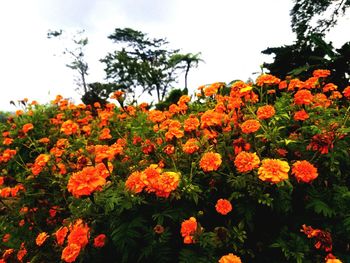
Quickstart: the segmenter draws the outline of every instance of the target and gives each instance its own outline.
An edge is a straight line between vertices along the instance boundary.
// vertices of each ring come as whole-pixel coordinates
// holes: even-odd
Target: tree
[[[114,33],[108,37],[116,43],[120,45],[120,49],[108,54],[100,61],[106,64],[105,72],[107,80],[116,82],[119,88],[132,95],[135,101],[136,89],[140,88],[142,93],[147,92],[151,95],[155,91],[157,95],[158,102],[162,102],[172,85],[177,79],[178,75],[179,63],[185,62],[184,58],[186,57],[191,60],[188,65],[188,70],[186,67],[186,86],[187,84],[187,75],[190,68],[194,65],[194,61],[198,60],[198,55],[189,56],[192,54],[182,55],[183,60],[175,60],[174,56],[181,55],[178,50],[167,49],[168,40],[161,38],[150,38],[145,34],[130,28],[116,28]]]
[[[67,48],[63,51],[64,56],[67,53],[71,60],[70,64],[69,62],[66,66],[74,70],[78,73],[78,77],[76,78],[76,82],[78,87],[83,89],[84,94],[88,92],[88,87],[86,81],[86,77],[88,74],[88,64],[85,60],[85,49],[88,43],[88,37],[82,37],[84,30],[76,32],[72,39],[73,45],[73,49]],[[55,37],[61,37],[63,33],[62,29],[58,31],[56,29],[55,31],[49,30],[47,36],[49,39]]]
[[[295,32],[298,40],[307,39],[309,35],[316,33],[324,35],[329,29],[336,25],[339,15],[344,15],[346,10],[350,5],[350,0],[294,0],[295,3],[290,13],[291,17],[292,27],[293,32]]]
[[[170,59],[170,65],[174,65],[173,66],[183,70],[185,71],[185,77],[184,75],[185,81],[185,89],[188,89],[187,81],[188,75],[190,68],[198,66],[199,62],[203,62],[202,58],[201,60],[200,57],[200,53],[195,54],[189,53],[185,54],[174,54]]]
[[[270,47],[262,51],[263,54],[274,55],[274,61],[271,63],[264,63],[263,67],[269,70],[270,73],[278,77],[283,78],[288,75],[304,79],[311,74],[314,69],[323,68],[327,68],[333,72],[329,80],[335,83],[342,89],[346,87],[349,83],[350,61],[350,42],[345,43],[341,48],[335,49],[330,41],[328,44],[324,39],[326,32],[335,25],[339,16],[345,14],[346,8],[350,6],[350,0],[314,0],[310,1],[304,0],[295,0],[295,4],[290,13],[292,20],[292,29],[296,34],[297,39],[294,44],[277,47]],[[314,19],[318,19],[315,25]],[[331,15],[325,16],[326,13]]]

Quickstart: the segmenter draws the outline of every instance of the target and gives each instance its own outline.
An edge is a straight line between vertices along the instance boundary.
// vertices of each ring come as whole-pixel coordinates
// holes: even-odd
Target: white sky
[[[292,0],[247,0],[243,1],[223,0],[64,0],[0,0],[0,110],[16,110],[9,103],[10,99],[16,101],[26,97],[46,104],[58,94],[72,98],[79,104],[79,95],[75,90],[74,71],[64,66],[70,61],[59,55],[63,48],[63,43],[58,44],[57,40],[47,40],[46,35],[48,29],[62,29],[69,32],[80,29],[85,29],[89,42],[86,53],[89,70],[88,82],[104,81],[103,64],[98,61],[115,48],[107,37],[118,27],[130,27],[148,33],[149,37],[161,38],[166,37],[172,48],[180,48],[182,52],[201,53],[205,63],[201,63],[197,69],[192,69],[189,74],[189,88],[191,92],[201,85],[218,81],[228,82],[235,79],[246,80],[250,77],[255,79],[262,63],[272,60],[260,52],[267,48],[293,43],[295,38],[291,31],[289,12],[293,5]],[[350,23],[349,17],[345,17],[328,35],[337,48],[348,40]],[[177,87],[183,87],[183,79],[181,79]]]

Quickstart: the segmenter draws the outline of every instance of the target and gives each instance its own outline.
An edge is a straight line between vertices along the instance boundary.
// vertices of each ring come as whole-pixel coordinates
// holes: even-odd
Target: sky
[[[75,72],[65,66],[70,60],[61,54],[69,42],[69,38],[60,40],[47,39],[48,30],[63,29],[68,35],[84,29],[89,41],[85,54],[89,67],[88,83],[105,81],[104,64],[98,61],[117,48],[107,37],[117,28],[129,27],[146,33],[151,37],[168,39],[170,48],[179,49],[184,53],[201,53],[201,57],[205,62],[190,71],[188,80],[190,93],[202,85],[219,81],[228,82],[237,79],[247,80],[250,78],[255,79],[261,71],[260,67],[263,63],[272,61],[271,57],[261,54],[264,49],[293,43],[295,37],[291,30],[289,13],[293,5],[292,0],[248,0],[242,1],[218,0],[88,0],[13,0],[0,2],[0,92],[0,111],[12,111],[19,109],[8,103],[26,98],[46,104],[58,94],[73,99],[75,103],[80,103],[80,94],[76,91]],[[338,26],[327,35],[337,47],[349,40],[350,17],[341,18]],[[182,79],[174,86],[182,88],[184,84]],[[148,97],[141,97],[141,100],[150,101]]]

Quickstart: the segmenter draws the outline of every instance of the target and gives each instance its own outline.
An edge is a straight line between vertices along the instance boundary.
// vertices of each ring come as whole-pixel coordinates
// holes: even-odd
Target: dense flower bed
[[[145,103],[135,106],[125,106],[123,92],[115,92],[111,97],[116,103],[107,104],[104,109],[97,104],[94,109],[85,105],[75,105],[58,95],[51,105],[40,105],[35,102],[21,101],[23,108],[0,126],[0,197],[0,250],[1,262],[161,262],[350,262],[350,206],[349,111],[350,87],[340,87],[326,82],[329,70],[316,70],[311,78],[303,81],[296,79],[281,80],[268,74],[261,75],[254,84],[237,81],[229,84],[217,83],[200,87],[195,99],[183,96],[166,111],[150,110]]]

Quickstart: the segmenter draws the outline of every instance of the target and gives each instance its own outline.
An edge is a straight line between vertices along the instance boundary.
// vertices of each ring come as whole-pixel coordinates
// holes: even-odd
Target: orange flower
[[[40,139],[38,140],[41,144],[42,143],[46,144],[50,142],[50,139],[46,137]]]
[[[243,151],[236,156],[236,157],[234,161],[235,166],[237,170],[238,171],[242,173],[248,172],[251,171],[259,166],[260,162],[260,160],[256,153],[251,153]]]
[[[182,146],[183,151],[188,154],[192,154],[197,151],[198,151],[200,147],[199,148],[199,143],[197,139],[193,138],[189,138],[191,139],[188,139],[186,143]]]
[[[22,243],[20,249],[19,249],[17,254],[17,258],[21,263],[23,259],[27,253],[27,251],[25,247],[24,248],[24,243]]]
[[[35,160],[34,164],[31,170],[33,174],[34,175],[38,175],[46,165],[47,163],[50,159],[50,155],[46,154],[40,154]]]
[[[277,85],[279,84],[281,80],[278,78],[272,75],[268,74],[265,74],[261,75],[257,78],[256,83],[257,86],[263,86],[264,84],[269,85]]]
[[[63,245],[65,238],[68,232],[68,228],[64,226],[65,227],[60,227],[55,233],[56,238],[58,245]]]
[[[103,247],[105,244],[106,239],[106,235],[105,234],[102,234],[98,235],[98,236],[94,238],[94,247],[99,248]]]
[[[326,256],[325,261],[326,259],[326,263],[342,263],[342,261],[338,259],[331,253],[330,253]]]
[[[350,86],[347,86],[343,91],[344,96],[348,99],[350,98]]]
[[[25,124],[24,124],[22,128],[22,131],[25,133],[29,132],[28,131],[33,129],[34,128],[33,124],[29,123]]]
[[[82,248],[86,246],[88,244],[89,240],[89,232],[90,230],[87,224],[85,223],[80,219],[78,219],[73,226],[69,235],[68,236],[67,241],[68,239],[68,244],[74,244],[78,245]]]
[[[202,114],[201,119],[201,128],[205,128],[215,126],[221,126],[224,119],[224,114],[216,112],[213,110],[208,110]]]
[[[184,236],[184,242],[185,244],[189,244],[193,243],[193,236],[195,233],[197,229],[197,223],[196,218],[192,217],[191,216],[188,220],[184,220],[181,225],[181,234],[183,238]]]
[[[288,179],[288,173],[290,169],[290,168],[287,162],[275,159],[264,159],[261,166],[258,170],[259,179],[263,181],[274,183],[278,183],[284,180]]]
[[[103,129],[102,130],[100,134],[99,139],[100,140],[104,140],[111,139],[112,137],[110,134],[110,130],[109,128],[105,128]]]
[[[180,176],[178,173],[172,172],[163,172],[157,179],[157,181],[148,188],[152,188],[152,192],[153,190],[157,196],[162,197],[168,198],[171,192],[175,190],[179,184]]]
[[[266,105],[266,106],[259,107],[257,111],[257,115],[258,119],[266,119],[270,118],[275,115],[275,111],[274,107],[270,105]]]
[[[232,205],[231,204],[228,200],[224,199],[220,199],[218,200],[217,201],[217,202],[215,206],[217,212],[223,215],[225,215],[229,213],[232,209]]]
[[[325,94],[321,93],[318,93],[314,95],[313,100],[312,102],[314,103],[313,107],[318,107],[318,106],[326,108],[330,106],[331,105],[331,101],[329,100]]]
[[[3,145],[8,145],[12,144],[14,140],[11,138],[5,138],[3,141]]]
[[[292,173],[296,178],[298,182],[301,181],[307,183],[311,182],[312,181],[318,177],[318,175],[317,168],[312,165],[312,164],[305,160],[301,161],[298,161],[294,163],[292,169]]]
[[[148,115],[148,119],[155,123],[159,123],[163,122],[166,118],[165,114],[164,113],[164,112],[157,110],[153,110],[149,111]]]
[[[221,155],[218,153],[210,152],[206,152],[202,157],[199,164],[203,171],[207,172],[214,171],[218,170],[222,162]]]
[[[37,246],[41,246],[46,240],[49,236],[46,232],[42,232],[39,234],[38,235],[36,239],[36,244]]]
[[[313,96],[309,90],[308,90],[302,89],[304,90],[299,90],[294,96],[294,103],[297,105],[307,105],[311,104],[312,100],[313,100]]]
[[[338,86],[333,83],[329,83],[325,85],[322,90],[324,93],[330,91],[332,91],[337,90]]]
[[[295,121],[299,121],[297,120],[303,121],[309,118],[309,116],[307,112],[304,109],[296,112],[295,111],[294,117],[293,117]]]
[[[318,69],[313,71],[313,76],[318,78],[322,77],[324,78],[330,75],[330,70]]]
[[[253,133],[260,129],[260,125],[259,121],[255,120],[251,119],[253,120],[248,120],[244,122],[241,124],[241,128],[242,132],[246,134]]]
[[[7,233],[3,236],[2,241],[2,242],[6,243],[7,242],[10,240],[11,236],[9,233]]]
[[[68,120],[64,122],[63,121],[60,131],[66,134],[66,135],[70,135],[75,134],[77,133],[79,128],[78,124],[72,121],[72,120]]]
[[[195,131],[199,126],[200,124],[199,119],[193,116],[190,116],[189,118],[184,121],[184,130],[187,132]]]
[[[138,193],[142,191],[145,186],[145,185],[141,179],[142,173],[138,171],[134,172],[133,172],[127,179],[125,183],[125,187],[130,191],[135,192],[133,193]]]
[[[85,195],[89,195],[94,192],[101,189],[103,185],[105,185],[106,181],[104,177],[101,175],[101,171],[100,171],[94,167],[86,167],[81,171],[77,172],[72,175],[69,179],[67,187],[68,191],[71,192],[74,197],[78,198]]]
[[[242,263],[241,259],[237,256],[231,253],[227,254],[229,255],[225,255],[220,258],[218,262],[221,263]]]
[[[73,244],[68,244],[68,246],[64,248],[62,252],[61,259],[65,261],[66,262],[70,263],[75,261],[78,256],[80,252],[81,248],[79,245],[72,243]]]

